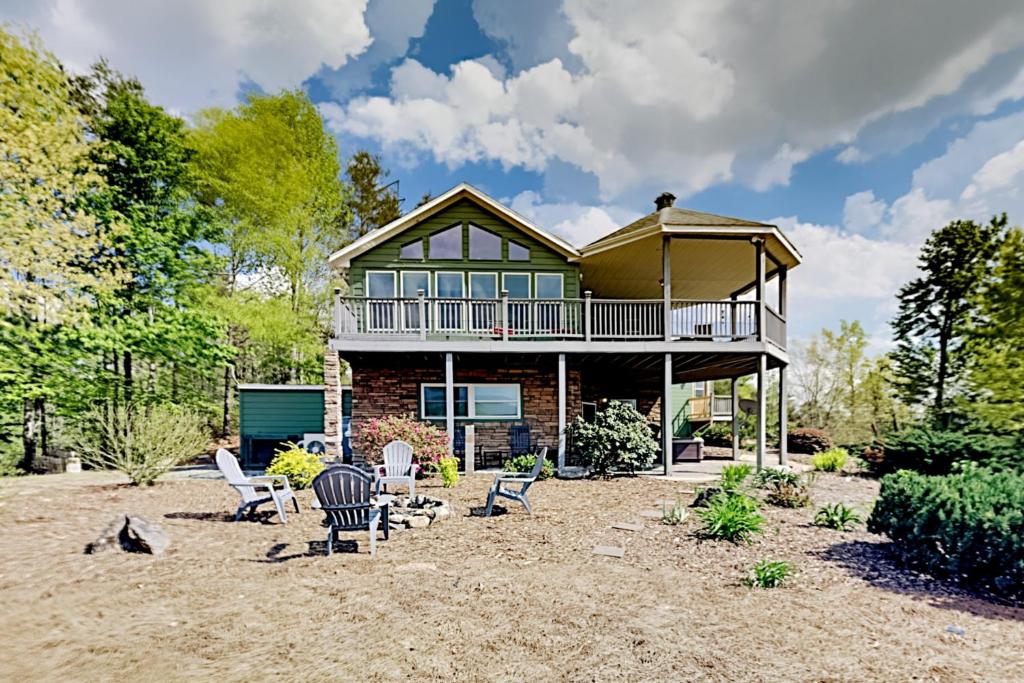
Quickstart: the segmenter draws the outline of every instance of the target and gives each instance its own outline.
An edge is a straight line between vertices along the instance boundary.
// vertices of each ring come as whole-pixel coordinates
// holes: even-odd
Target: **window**
[[[421,238],[416,240],[402,245],[400,251],[400,259],[417,260],[422,260],[424,255],[423,242]]]
[[[693,384],[693,393],[694,397],[703,397],[708,394],[707,389],[707,382],[699,382]]]
[[[430,282],[429,273],[422,271],[402,271],[401,276],[401,297],[406,300],[402,302],[402,309],[405,327],[409,329],[418,329],[420,324],[418,294],[418,290],[423,290],[425,296],[430,297]],[[426,317],[429,323],[429,312]]]
[[[396,324],[395,277],[395,271],[369,271],[366,276],[367,306],[366,317],[369,330],[393,330]]]
[[[504,273],[502,277],[503,289],[507,290],[510,299],[509,306],[509,329],[514,332],[524,332],[529,330],[530,312],[530,304],[528,300],[530,296],[530,285],[531,275],[527,273]]]
[[[469,237],[469,258],[476,260],[501,260],[501,236],[473,225],[470,225],[468,229]]]
[[[442,231],[435,233],[429,237],[429,257],[434,260],[441,259],[449,259],[460,260],[463,258],[462,241],[462,225],[457,225]]]
[[[536,276],[536,296],[540,299],[561,299],[563,296],[563,285],[562,274],[546,274],[538,273]]]
[[[520,386],[516,384],[454,384],[455,414],[456,419],[519,419],[521,415],[521,403]],[[423,384],[422,388],[421,407],[421,416],[425,419],[446,419],[444,384]]]
[[[374,298],[393,298],[395,295],[395,272],[391,271],[370,271],[367,275],[367,296]]]
[[[534,304],[536,313],[534,322],[537,333],[548,334],[556,334],[561,332],[563,328],[562,321],[562,301],[545,301]],[[537,299],[560,300],[563,295],[563,283],[562,274],[538,273],[535,277],[535,294]]]
[[[637,406],[637,400],[635,399],[617,398],[619,399],[613,398],[614,399],[609,399],[609,403],[618,403],[628,405],[636,410]]]
[[[465,296],[463,273],[455,272],[437,272],[436,277],[436,296],[447,300],[437,302],[436,320],[438,328],[442,330],[461,330],[463,326],[464,313],[463,315],[464,304],[462,300]]]
[[[436,274],[437,290],[437,296],[445,298],[460,298],[464,297],[464,287],[463,274],[454,272],[440,272]]]
[[[469,284],[470,298],[482,301],[471,301],[469,304],[471,329],[475,331],[493,331],[497,323],[498,311],[499,304],[497,300],[498,295],[497,286],[497,273],[469,273]]]
[[[470,297],[476,299],[495,299],[498,297],[497,284],[497,273],[469,273],[470,293]]]
[[[530,257],[530,249],[511,240],[508,243],[508,259],[511,261],[529,261]]]

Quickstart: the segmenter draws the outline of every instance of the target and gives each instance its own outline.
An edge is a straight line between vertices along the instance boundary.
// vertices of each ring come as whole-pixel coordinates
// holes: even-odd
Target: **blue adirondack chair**
[[[547,453],[547,446],[537,454],[535,464],[531,472],[527,473],[504,472],[497,474],[494,482],[488,494],[485,516],[491,516],[494,502],[497,496],[521,503],[529,514],[532,514],[532,509],[526,494],[532,484],[538,477],[545,461]]]

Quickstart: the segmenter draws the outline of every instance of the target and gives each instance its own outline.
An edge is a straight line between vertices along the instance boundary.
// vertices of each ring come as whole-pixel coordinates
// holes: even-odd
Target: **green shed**
[[[322,435],[324,431],[324,389],[322,385],[239,384],[238,388],[240,425],[240,451],[242,466],[248,468],[265,467],[273,457],[275,449],[284,441],[298,442],[308,435]],[[347,386],[343,391],[343,450],[348,452],[348,419],[351,413],[351,399]]]

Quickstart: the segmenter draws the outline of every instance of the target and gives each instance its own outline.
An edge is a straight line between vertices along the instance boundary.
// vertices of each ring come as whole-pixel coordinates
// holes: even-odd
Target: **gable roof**
[[[352,259],[364,253],[402,233],[442,210],[463,199],[467,199],[503,218],[519,230],[532,237],[569,259],[574,259],[580,257],[580,252],[566,241],[541,229],[524,217],[467,183],[461,183],[446,192],[389,223],[364,235],[330,256],[328,261],[331,267],[339,269],[349,267]]]

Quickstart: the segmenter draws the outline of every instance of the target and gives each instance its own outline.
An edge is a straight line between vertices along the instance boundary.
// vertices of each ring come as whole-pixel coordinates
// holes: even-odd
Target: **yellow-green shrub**
[[[449,457],[443,457],[439,460],[438,465],[442,479],[442,484],[444,488],[451,488],[457,485],[459,479],[458,468],[458,462],[457,458],[448,456]]]
[[[307,452],[293,443],[287,442],[285,448],[276,450],[275,455],[266,471],[267,475],[286,475],[292,488],[297,489],[309,488],[314,478],[325,468],[317,456]]]
[[[834,447],[816,454],[811,458],[812,465],[815,470],[830,472],[839,472],[845,465],[849,456],[848,452],[844,448],[838,447]]]

